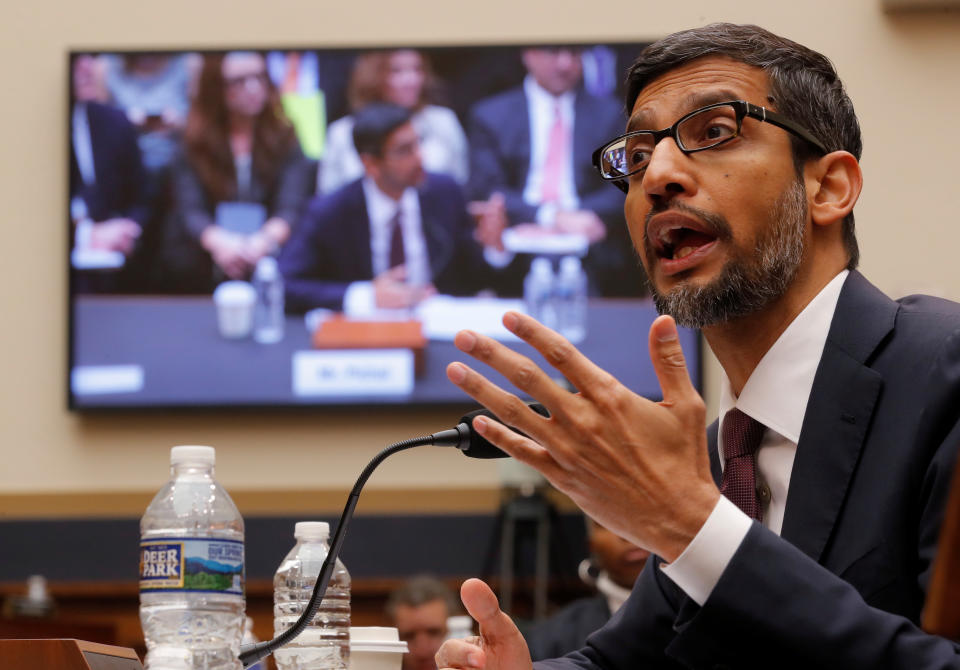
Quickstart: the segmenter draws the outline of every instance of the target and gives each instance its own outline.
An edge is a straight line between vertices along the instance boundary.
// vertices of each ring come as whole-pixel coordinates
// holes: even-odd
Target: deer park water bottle
[[[350,576],[342,562],[338,558],[326,591],[314,619],[296,638],[273,654],[279,670],[345,670],[349,667],[350,641]],[[274,579],[274,623],[275,637],[292,626],[306,609],[324,561],[328,554],[329,525],[324,522],[298,522],[295,526],[296,543],[279,566]]]
[[[178,446],[171,450],[171,478],[150,503],[141,521],[140,566],[140,617],[147,648],[145,669],[152,670],[241,670],[238,658],[244,623],[244,524],[235,504],[214,478],[215,450],[206,446]]]

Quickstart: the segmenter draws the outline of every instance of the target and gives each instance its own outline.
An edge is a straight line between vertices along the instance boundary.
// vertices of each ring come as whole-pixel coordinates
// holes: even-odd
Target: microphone
[[[461,450],[463,454],[472,458],[488,459],[509,457],[509,455],[480,435],[473,429],[472,420],[477,416],[484,416],[500,423],[504,423],[489,410],[485,408],[473,411],[461,417],[460,422],[454,430],[459,432],[463,437],[456,443],[451,445]],[[527,405],[534,411],[544,417],[549,417],[549,411],[540,403],[531,403]],[[524,433],[511,427],[517,433],[526,437]],[[435,438],[442,434],[434,434]]]
[[[446,446],[455,446],[467,455],[476,458],[494,458],[509,457],[507,454],[473,431],[471,422],[474,417],[480,415],[499,421],[489,410],[482,409],[464,415],[456,427],[426,436],[405,440],[386,447],[372,459],[361,473],[351,491],[332,539],[327,556],[322,565],[309,602],[298,620],[289,628],[271,640],[242,646],[239,658],[243,668],[249,668],[257,662],[291,641],[301,633],[313,619],[321,603],[345,537],[345,532],[358,502],[361,490],[377,466],[387,457],[400,451],[423,445]],[[530,404],[531,409],[544,416],[549,416],[547,410],[540,404]]]

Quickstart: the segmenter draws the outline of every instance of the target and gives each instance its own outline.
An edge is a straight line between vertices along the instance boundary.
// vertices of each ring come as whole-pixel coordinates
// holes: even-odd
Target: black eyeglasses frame
[[[654,146],[667,137],[672,137],[677,146],[684,154],[688,154],[713,149],[734,139],[740,135],[743,119],[748,116],[763,122],[770,123],[787,131],[808,142],[825,154],[829,152],[825,145],[811,133],[799,124],[785,116],[744,100],[735,100],[711,104],[692,111],[686,114],[669,127],[661,130],[635,130],[617,137],[595,150],[592,155],[592,164],[598,171],[602,179],[610,182],[624,192],[628,192],[627,177],[646,169],[646,165],[624,174],[616,176],[606,176],[602,169],[601,159],[603,154],[611,145],[641,134],[650,134],[654,139]],[[729,105],[735,109],[737,128],[735,133],[709,146],[690,149],[683,146],[677,130],[686,120],[707,110]]]

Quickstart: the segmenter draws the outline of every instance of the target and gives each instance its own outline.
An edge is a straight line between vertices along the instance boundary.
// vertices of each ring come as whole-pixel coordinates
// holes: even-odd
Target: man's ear
[[[376,180],[379,176],[380,160],[377,156],[367,153],[360,153],[359,157],[363,165],[365,174]]]
[[[809,208],[812,220],[815,225],[830,225],[844,219],[853,209],[862,189],[862,173],[858,160],[847,151],[834,151],[816,160],[809,161],[804,168],[804,174],[807,191],[811,196]]]

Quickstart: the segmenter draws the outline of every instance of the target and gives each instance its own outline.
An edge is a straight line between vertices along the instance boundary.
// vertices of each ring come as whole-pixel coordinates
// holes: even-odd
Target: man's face
[[[447,634],[446,620],[449,614],[444,600],[434,600],[415,607],[399,604],[394,613],[394,623],[399,633],[400,640],[408,643],[409,653],[403,655],[402,670],[436,670],[435,656]]]
[[[574,89],[580,83],[582,72],[582,65],[579,51],[566,48],[552,48],[548,49],[528,49],[523,52],[523,61],[526,68],[540,86],[552,94],[558,96]]]
[[[388,137],[380,156],[371,158],[366,162],[367,170],[384,191],[401,191],[409,187],[415,187],[422,182],[424,175],[418,135],[410,122],[395,129]]]
[[[625,212],[631,236],[648,274],[658,309],[675,317],[683,326],[704,327],[757,311],[785,293],[803,260],[807,218],[807,196],[793,166],[789,134],[775,126],[747,118],[743,122],[741,136],[715,149],[684,155],[670,137],[658,143],[645,173],[631,178]],[[658,129],[667,127],[689,112],[714,102],[741,99],[772,109],[767,77],[763,70],[722,57],[704,57],[658,76],[640,92],[632,111],[629,129]]]
[[[606,572],[613,582],[626,589],[631,589],[649,557],[649,552],[625,540],[604,527],[594,523],[591,527],[589,538],[590,552],[595,556],[600,568]]]

